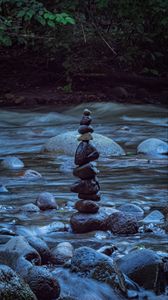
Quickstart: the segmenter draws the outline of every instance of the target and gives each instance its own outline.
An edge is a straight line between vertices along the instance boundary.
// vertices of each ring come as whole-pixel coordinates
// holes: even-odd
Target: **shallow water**
[[[15,155],[24,161],[25,166],[23,170],[6,170],[0,166],[0,183],[6,186],[9,192],[0,194],[0,228],[7,228],[13,230],[16,234],[42,236],[51,246],[60,241],[69,241],[78,246],[86,245],[97,248],[103,245],[115,244],[121,252],[125,253],[134,248],[144,247],[165,252],[168,252],[168,236],[163,230],[159,229],[152,233],[140,233],[128,236],[115,236],[108,232],[95,232],[84,234],[75,234],[70,231],[58,231],[48,234],[48,224],[59,221],[68,226],[70,217],[74,210],[73,205],[77,199],[76,195],[70,192],[70,186],[76,180],[72,175],[73,157],[40,152],[43,144],[51,137],[63,132],[77,129],[83,109],[86,105],[80,105],[75,107],[68,108],[64,107],[57,109],[57,107],[40,108],[32,110],[0,110],[0,160],[9,155]],[[120,158],[111,157],[111,158],[100,157],[98,164],[102,198],[100,206],[118,208],[123,203],[135,203],[144,209],[146,215],[155,208],[163,211],[168,201],[167,178],[167,168],[166,157],[148,157],[136,154],[137,145],[146,138],[154,137],[167,141],[167,112],[165,108],[148,105],[142,106],[114,104],[110,103],[86,104],[93,111],[93,125],[96,133],[100,133],[113,139],[125,149],[127,155]],[[38,194],[43,191],[47,191],[53,193],[59,205],[59,210],[55,210],[43,212],[20,212],[16,209],[27,203],[35,203]],[[42,178],[37,180],[28,180],[22,178],[23,171],[31,168],[42,174]],[[1,234],[0,243],[5,242]]]

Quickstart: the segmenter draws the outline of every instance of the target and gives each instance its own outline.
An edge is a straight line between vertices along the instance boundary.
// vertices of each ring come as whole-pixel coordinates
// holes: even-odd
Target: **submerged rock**
[[[141,219],[143,217],[144,213],[143,209],[140,207],[134,204],[126,203],[128,204],[125,204],[121,205],[118,209],[123,212],[129,215],[131,215],[137,218],[137,219]]]
[[[137,150],[138,153],[149,154],[157,155],[160,154],[168,154],[168,143],[165,142],[159,139],[155,138],[149,138],[139,144]]]
[[[27,203],[29,204],[26,204],[20,207],[19,210],[25,212],[39,212],[40,211],[39,207],[32,203]]]
[[[117,261],[117,265],[118,265],[120,270],[127,275],[134,281],[140,285],[147,289],[155,290],[157,287],[157,285],[162,285],[163,283],[161,278],[164,276],[160,276],[160,268],[162,264],[162,262],[159,256],[154,251],[147,249],[143,249],[141,250],[136,250],[129,253]]]
[[[70,132],[63,133],[54,137],[50,138],[44,146],[42,150],[52,152],[60,152],[69,155],[75,155],[76,149],[78,145],[77,137],[79,132],[75,131],[68,131]],[[116,143],[111,139],[100,134],[93,133],[93,137],[94,141],[92,143],[93,146],[99,150],[101,156],[116,156],[125,155],[125,153],[123,149]]]
[[[8,156],[4,158],[2,162],[2,166],[7,169],[20,169],[24,167],[24,163],[18,158],[14,156]]]
[[[54,197],[51,193],[47,192],[44,192],[40,193],[36,201],[37,206],[42,210],[52,209],[56,209],[57,207],[57,205]]]
[[[36,180],[42,178],[42,175],[38,172],[34,170],[28,169],[30,170],[26,170],[23,175],[24,180],[25,179],[32,180]]]
[[[13,299],[20,300],[37,300],[36,296],[34,294],[28,285],[24,282],[23,281],[10,267],[1,264],[0,267],[0,299],[5,300],[15,300]]]
[[[4,193],[8,192],[7,188],[3,185],[1,183],[0,186],[0,193]]]

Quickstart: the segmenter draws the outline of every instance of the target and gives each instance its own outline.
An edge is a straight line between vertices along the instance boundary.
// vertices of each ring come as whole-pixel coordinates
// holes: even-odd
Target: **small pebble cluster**
[[[100,188],[98,180],[96,174],[97,176],[98,171],[93,162],[99,158],[99,153],[95,147],[89,142],[93,139],[92,134],[94,130],[90,125],[92,121],[91,112],[87,109],[85,109],[82,117],[78,131],[80,135],[78,139],[80,142],[76,150],[75,157],[75,164],[78,166],[73,170],[73,175],[81,179],[77,181],[71,186],[71,191],[77,193],[79,200],[75,204],[75,208],[81,213],[95,213],[99,210],[99,206],[96,202],[100,201],[100,196],[99,192]]]

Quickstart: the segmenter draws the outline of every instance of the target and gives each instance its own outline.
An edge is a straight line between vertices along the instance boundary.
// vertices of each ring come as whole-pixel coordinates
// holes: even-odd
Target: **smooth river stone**
[[[23,161],[22,161],[18,158],[14,156],[8,156],[4,158],[2,162],[2,166],[7,169],[21,169],[25,166],[24,165]]]
[[[87,194],[79,193],[78,196],[79,199],[87,200],[100,201],[101,197],[99,191],[98,193],[92,194]]]
[[[95,176],[98,172],[97,168],[92,165],[94,164],[89,163],[84,165],[83,165],[74,169],[73,171],[73,175],[82,179],[90,179],[95,177]]]
[[[91,111],[87,109],[84,109],[83,115],[84,113],[85,116],[89,116],[91,113]]]
[[[95,147],[91,144],[87,142],[81,142],[78,146],[76,150],[75,157],[75,164],[78,165],[83,165],[90,162],[95,160],[99,158],[99,154]]]
[[[48,140],[44,146],[42,147],[42,151],[52,152],[65,154],[74,156],[79,143],[77,140],[78,132],[76,131],[67,131],[69,132],[62,133],[49,139]],[[94,150],[98,149],[101,156],[101,157],[116,156],[120,156],[125,155],[125,153],[123,149],[116,143],[111,139],[107,137],[100,134],[94,133],[93,134],[93,141],[89,144],[95,147]],[[89,162],[90,161],[87,161],[82,164]]]
[[[94,131],[92,126],[82,125],[81,125],[78,130],[78,131],[80,134],[84,134],[89,132],[93,133],[93,131]]]
[[[165,142],[159,139],[155,138],[150,138],[145,140],[138,145],[137,152],[139,153],[155,155],[162,154],[168,154],[168,143]]]
[[[71,187],[71,191],[75,193],[90,194],[94,194],[94,193],[96,194],[100,189],[98,182],[92,179],[93,180],[80,180],[75,182]]]
[[[99,209],[99,206],[94,201],[88,200],[80,200],[76,202],[75,205],[75,210],[76,208],[79,212],[84,213],[97,213]]]
[[[88,141],[93,140],[93,137],[91,133],[89,132],[86,133],[79,136],[78,136],[77,140],[78,138],[78,141]]]
[[[83,116],[80,122],[80,125],[90,125],[90,124],[92,120],[93,119],[89,116],[83,115]]]

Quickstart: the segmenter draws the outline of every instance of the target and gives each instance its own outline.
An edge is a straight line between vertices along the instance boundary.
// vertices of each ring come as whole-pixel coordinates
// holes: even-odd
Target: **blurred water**
[[[88,245],[97,247],[104,244],[113,243],[122,248],[124,242],[124,249],[132,247],[148,247],[152,249],[166,251],[168,250],[168,236],[162,232],[141,234],[123,237],[115,236],[110,233],[95,232],[81,235],[70,232],[56,232],[49,236],[40,228],[53,222],[59,221],[68,226],[70,216],[74,210],[73,205],[78,196],[70,192],[70,186],[76,180],[72,175],[73,157],[40,152],[43,144],[51,137],[66,131],[77,130],[83,109],[87,106],[83,104],[75,107],[66,108],[48,107],[31,110],[0,110],[0,160],[9,155],[15,155],[24,161],[24,171],[16,171],[5,170],[0,165],[0,183],[6,186],[9,192],[0,194],[0,227],[7,227],[22,235],[35,234],[42,235],[44,239],[51,243],[68,240],[77,245]],[[123,158],[106,158],[100,157],[98,164],[102,198],[99,206],[116,207],[125,203],[134,203],[144,208],[148,208],[148,212],[154,208],[162,211],[168,202],[167,185],[167,166],[165,157],[152,158],[136,154],[137,145],[146,138],[154,137],[167,141],[167,112],[165,108],[148,105],[141,106],[106,103],[88,103],[87,107],[93,111],[93,125],[96,133],[100,133],[112,138],[122,146],[128,154]],[[34,203],[38,195],[41,191],[47,191],[53,193],[59,205],[59,211],[35,212],[31,213],[19,212],[18,208],[23,204]],[[33,169],[42,174],[42,178],[34,181],[23,179],[23,172],[28,169]]]

